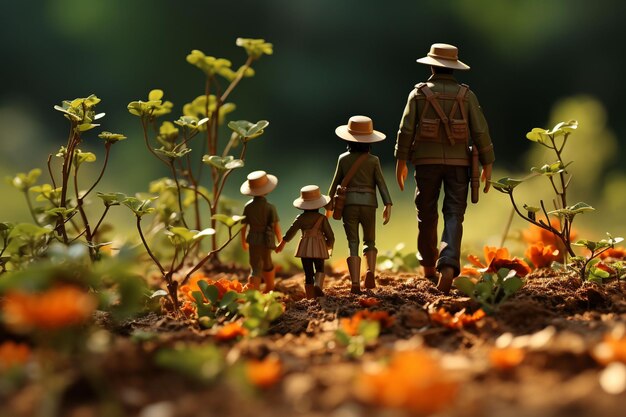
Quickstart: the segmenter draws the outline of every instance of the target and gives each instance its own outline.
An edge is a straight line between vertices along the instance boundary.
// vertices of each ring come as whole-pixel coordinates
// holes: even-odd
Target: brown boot
[[[305,290],[306,298],[309,299],[314,299],[315,297],[315,289],[313,284],[305,284]]]
[[[263,274],[263,279],[265,283],[265,286],[264,293],[267,293],[273,290],[275,286],[275,268],[269,271],[263,271],[262,276]]]
[[[258,290],[260,289],[261,279],[260,277],[250,276],[248,278],[248,283],[244,286],[244,290]]]
[[[361,258],[358,256],[351,256],[347,258],[347,264],[351,279],[351,292],[356,294],[360,293],[360,272]]]
[[[422,266],[425,278],[430,281],[434,284],[437,285],[438,279],[438,274],[435,266],[432,267]]]
[[[325,275],[323,272],[317,272],[315,275],[315,283],[314,285],[315,297],[324,297],[323,287]]]
[[[365,288],[372,289],[376,287],[375,278],[375,271],[377,254],[377,250],[371,250],[366,252],[365,251],[365,255],[367,266],[367,270],[365,278]]]
[[[454,271],[452,267],[444,266],[440,271],[440,276],[439,281],[437,285],[438,290],[442,292],[443,294],[448,295],[450,291],[454,277]]]

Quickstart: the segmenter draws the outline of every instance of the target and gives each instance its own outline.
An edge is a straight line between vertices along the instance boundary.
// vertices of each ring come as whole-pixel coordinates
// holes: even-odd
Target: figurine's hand
[[[242,241],[242,247],[244,251],[248,251],[249,247],[248,243],[244,241]]]
[[[408,169],[406,165],[406,161],[404,160],[397,160],[396,167],[396,176],[397,182],[399,186],[402,191],[404,190],[404,184],[408,174]]]
[[[330,219],[331,218],[333,214],[333,210],[327,209],[325,211],[325,216]]]
[[[282,252],[286,243],[286,241],[285,240],[281,240],[281,241],[277,247],[276,246],[275,252],[278,253]]]
[[[484,189],[484,193],[488,192],[490,188],[490,183],[492,172],[492,164],[486,164],[488,165],[484,165],[482,170],[481,179],[485,184]]]
[[[389,222],[391,215],[391,205],[385,205],[383,212],[383,225],[385,225]]]

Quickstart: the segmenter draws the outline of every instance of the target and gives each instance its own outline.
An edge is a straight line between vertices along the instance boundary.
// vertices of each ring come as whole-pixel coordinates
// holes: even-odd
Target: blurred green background
[[[581,127],[572,137],[568,159],[574,159],[571,204],[581,199],[599,210],[577,219],[579,234],[587,238],[603,238],[606,231],[624,236],[622,216],[626,207],[626,174],[623,163],[626,127],[621,121],[626,109],[621,75],[626,59],[624,47],[626,3],[615,0],[525,0],[383,1],[368,0],[240,0],[236,1],[96,0],[37,0],[3,3],[0,7],[0,77],[0,176],[44,166],[47,156],[66,142],[67,121],[51,107],[61,101],[95,94],[102,99],[97,109],[106,113],[101,129],[126,134],[130,139],[113,147],[112,166],[97,190],[133,193],[147,190],[148,182],[168,174],[144,148],[139,121],[125,110],[131,100],[146,99],[149,89],[160,88],[175,105],[174,112],[161,120],[176,120],[183,105],[203,92],[203,74],[184,60],[192,49],[232,60],[235,68],[245,61],[245,52],[234,45],[237,37],[263,38],[274,44],[274,54],[255,63],[256,77],[244,80],[229,100],[238,105],[230,120],[271,121],[264,137],[251,142],[245,168],[232,174],[225,194],[245,203],[238,190],[248,171],[263,169],[280,177],[279,186],[269,199],[277,205],[284,230],[299,212],[291,204],[302,185],[317,184],[326,191],[332,177],[338,154],[345,150],[333,130],[354,114],[367,114],[389,139],[374,146],[373,152],[381,158],[394,203],[391,223],[383,228],[379,223],[379,248],[383,251],[405,241],[408,250],[415,250],[416,227],[412,185],[402,194],[395,183],[393,151],[395,136],[407,96],[414,84],[428,77],[429,68],[415,63],[435,41],[458,45],[461,58],[472,70],[455,75],[476,92],[489,122],[497,156],[495,177],[525,174],[530,167],[548,162],[524,136],[532,127],[550,127],[561,120],[578,119]],[[511,210],[507,197],[493,190],[467,212],[465,245],[471,250],[499,242]],[[29,217],[20,194],[2,182],[0,220],[28,221]],[[537,205],[539,198],[552,198],[540,179],[521,189],[519,201]],[[333,222],[338,239],[335,252],[339,258],[347,252],[341,225]],[[82,147],[103,156],[97,129],[85,135],[96,145]],[[131,213],[119,207],[116,216],[131,224]],[[512,237],[526,224],[516,219],[511,230]]]

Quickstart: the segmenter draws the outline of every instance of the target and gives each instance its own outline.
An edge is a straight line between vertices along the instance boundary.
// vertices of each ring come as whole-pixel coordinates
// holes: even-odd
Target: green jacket
[[[358,170],[349,183],[347,189],[345,205],[360,205],[378,207],[376,192],[376,188],[378,188],[384,205],[391,205],[392,203],[390,195],[382,174],[379,158],[375,155],[369,154],[368,158],[361,164]],[[328,193],[331,197],[335,195],[336,189],[350,169],[352,165],[363,153],[357,152],[347,152],[340,155],[338,161],[335,173]]]
[[[243,214],[246,218],[241,222],[249,226],[249,231],[246,240],[250,245],[261,246],[265,246],[270,248],[274,248],[275,244],[273,227],[279,220],[275,206],[268,202],[266,198],[261,196],[256,196],[247,202],[244,208]]]
[[[410,160],[413,165],[432,164],[438,164],[464,166],[469,166],[471,157],[468,151],[468,144],[463,141],[456,141],[453,146],[449,141],[442,121],[439,127],[438,137],[433,139],[425,139],[420,137],[419,130],[420,117],[427,101],[422,91],[415,88],[409,95],[398,132],[395,150],[395,157],[399,160]],[[488,126],[475,94],[470,89],[465,96],[464,105],[472,144],[478,148],[480,161],[482,165],[493,163],[495,156]],[[454,77],[448,74],[434,74],[428,80],[427,85],[437,97],[445,115],[449,116],[460,86]],[[440,119],[433,106],[429,105],[424,115],[424,119]],[[461,113],[458,109],[453,118],[462,119]]]
[[[321,216],[323,218],[319,228],[323,235],[328,248],[333,248],[335,240],[333,231],[327,218],[316,210],[314,211],[305,211],[297,216],[293,223],[284,235],[283,240],[290,242],[299,230],[308,230],[313,228],[315,224]]]

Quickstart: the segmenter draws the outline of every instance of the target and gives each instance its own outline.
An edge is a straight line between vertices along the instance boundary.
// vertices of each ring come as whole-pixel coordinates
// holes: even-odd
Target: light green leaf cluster
[[[345,330],[341,329],[336,330],[335,337],[339,344],[346,347],[346,355],[351,358],[357,358],[363,355],[367,346],[378,339],[380,332],[380,322],[373,320],[361,320],[358,325],[357,333],[353,335],[348,334]]]
[[[186,116],[192,116],[199,119],[203,119],[214,113],[217,108],[217,99],[215,95],[209,95],[208,100],[206,95],[197,96],[191,103],[188,103],[183,106],[183,114]],[[218,122],[221,126],[225,120],[225,116],[232,112],[236,109],[236,104],[226,102],[219,107],[218,118]]]
[[[127,197],[121,202],[126,206],[138,217],[140,218],[145,215],[153,213],[156,210],[152,207],[150,207],[151,202],[158,197],[153,197],[145,199],[141,199],[134,197]]]
[[[238,135],[243,142],[246,142],[260,136],[264,133],[264,129],[270,124],[267,120],[261,120],[254,123],[244,120],[240,120],[236,121],[232,121],[228,123],[228,127]]]
[[[149,92],[148,101],[134,101],[129,103],[127,107],[130,113],[136,116],[149,119],[150,120],[157,118],[166,114],[171,113],[173,107],[173,103],[169,101],[163,101],[162,99],[164,94],[162,90],[158,89],[154,89]]]
[[[49,184],[43,184],[39,186],[35,186],[31,187],[29,191],[35,193],[40,194],[36,197],[36,201],[41,202],[52,202],[58,205],[60,201],[62,191],[62,187],[53,188],[53,186]]]
[[[27,173],[18,173],[13,177],[6,177],[5,181],[20,191],[25,192],[35,184],[41,174],[41,169],[36,168],[31,170]]]
[[[273,46],[271,43],[267,43],[264,39],[237,38],[236,45],[244,48],[249,56],[255,59],[259,58],[263,55],[273,55]]]
[[[61,106],[55,105],[54,109],[61,112],[72,124],[77,132],[83,132],[94,128],[100,125],[92,123],[96,120],[99,119],[105,115],[104,113],[96,114],[94,108],[101,100],[93,94],[85,98],[77,98],[71,101],[63,101]]]
[[[544,145],[549,147],[553,147],[553,141],[556,137],[568,135],[578,128],[578,122],[575,120],[571,120],[567,122],[560,122],[551,129],[534,128],[526,134],[527,139]]]
[[[163,145],[166,150],[172,150],[179,135],[179,130],[173,123],[169,121],[164,121],[159,128],[159,133],[156,137],[157,141]]]
[[[225,361],[223,355],[216,346],[208,344],[190,346],[179,344],[171,348],[164,348],[157,351],[154,359],[157,366],[163,368],[171,370],[201,382],[207,383],[216,380],[225,367]]]
[[[454,286],[475,301],[481,304],[482,309],[488,314],[494,314],[501,303],[505,301],[516,292],[524,286],[524,281],[516,275],[516,271],[502,268],[496,274],[483,274],[480,280],[476,283],[469,278],[464,276],[457,277],[454,281]]]
[[[218,170],[225,171],[243,167],[244,165],[244,161],[240,159],[236,159],[232,156],[221,157],[216,155],[204,155],[202,160],[205,164],[210,165],[218,169]]]
[[[207,228],[201,231],[195,230],[191,230],[184,227],[169,227],[165,233],[170,241],[174,246],[183,246],[187,247],[190,245],[199,241],[206,236],[209,236],[215,234],[215,230],[211,228]]]
[[[231,68],[232,64],[230,60],[205,55],[201,50],[193,50],[186,58],[187,62],[199,68],[207,77],[211,77],[217,74],[229,80],[235,79],[236,74]]]
[[[119,142],[119,141],[127,139],[125,135],[117,133],[113,133],[106,131],[104,131],[98,135],[98,137],[105,140],[106,142],[113,143]]]

